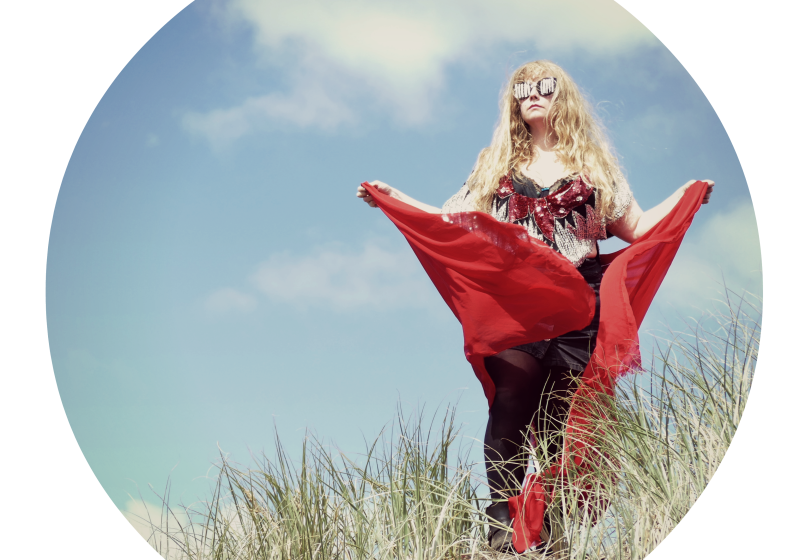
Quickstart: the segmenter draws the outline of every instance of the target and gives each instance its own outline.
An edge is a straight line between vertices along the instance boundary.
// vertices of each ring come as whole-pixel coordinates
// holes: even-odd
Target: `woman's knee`
[[[485,358],[484,362],[487,372],[497,388],[524,389],[543,381],[543,369],[540,361],[529,353],[515,349],[507,349],[493,356]]]

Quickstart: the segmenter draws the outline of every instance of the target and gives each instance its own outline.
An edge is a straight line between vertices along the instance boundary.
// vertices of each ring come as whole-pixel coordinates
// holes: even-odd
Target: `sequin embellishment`
[[[593,188],[588,185],[578,176],[562,185],[557,191],[540,198],[531,198],[518,193],[514,190],[513,183],[509,176],[505,176],[500,181],[496,195],[503,199],[508,198],[508,221],[517,222],[529,216],[533,216],[537,226],[548,240],[555,241],[553,235],[555,224],[555,218],[564,218],[585,199],[593,192]]]
[[[614,221],[624,215],[633,198],[624,176],[619,176],[613,185],[614,212],[607,220],[596,213],[591,196],[594,191],[582,179],[578,185],[579,178],[566,178],[553,185],[549,190],[554,191],[539,199],[531,199],[517,194],[509,177],[502,177],[488,213],[499,221],[516,223],[524,228],[527,233],[519,233],[547,244],[570,260],[575,267],[580,266],[593,249],[595,240],[607,238],[606,224]],[[479,234],[475,224],[465,216],[456,216],[455,214],[476,211],[473,196],[466,182],[458,192],[445,202],[442,208],[443,220],[456,223],[467,230]],[[552,210],[563,207],[567,210],[558,222]],[[513,212],[511,202],[512,196],[515,201]]]

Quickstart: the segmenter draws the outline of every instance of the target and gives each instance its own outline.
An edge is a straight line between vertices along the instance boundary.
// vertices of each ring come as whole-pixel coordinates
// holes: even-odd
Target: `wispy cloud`
[[[690,238],[685,240],[660,290],[659,300],[683,313],[693,309],[706,309],[712,301],[724,298],[723,280],[728,289],[740,294],[747,291],[760,297],[763,285],[759,241],[755,217],[752,206],[749,202],[744,202],[727,211],[718,211]]]
[[[168,520],[161,506],[144,500],[130,498],[121,510],[122,514],[140,535],[158,550],[171,552],[164,557],[168,560],[178,559],[182,557],[168,535],[169,525],[177,523],[184,527],[188,527],[192,523],[188,515],[179,508],[172,510]]]
[[[353,120],[353,115],[350,109],[340,101],[332,100],[322,89],[306,88],[286,94],[271,94],[248,99],[240,105],[224,109],[217,109],[206,113],[190,112],[184,115],[182,122],[185,129],[208,140],[214,149],[222,149],[233,141],[255,130],[266,126],[273,121],[304,127],[314,126],[323,129],[331,129],[339,125]]]
[[[167,560],[181,560],[186,558],[181,549],[171,540],[175,535],[175,527],[179,526],[189,531],[193,529],[202,530],[198,525],[191,525],[198,523],[197,519],[192,519],[183,506],[171,506],[168,512],[160,505],[140,499],[130,498],[121,509],[122,514],[138,533],[154,547]],[[219,504],[218,508],[214,512],[219,523],[236,534],[245,534],[243,529],[239,510],[233,502]]]
[[[674,157],[674,153],[686,138],[703,137],[709,134],[708,123],[701,121],[698,117],[704,114],[693,108],[686,107],[678,109],[653,103],[647,107],[634,112],[623,108],[610,119],[604,118],[606,124],[615,119],[613,139],[624,139],[628,147],[626,157],[632,160],[643,158]]]
[[[247,133],[256,121],[280,121],[305,126],[335,127],[355,120],[366,108],[389,108],[397,123],[412,126],[428,123],[445,82],[446,70],[450,65],[480,64],[496,45],[548,48],[552,52],[586,51],[586,56],[606,57],[640,45],[656,43],[651,33],[613,0],[442,0],[435,2],[411,0],[405,2],[364,0],[298,0],[294,2],[255,0],[230,0],[223,13],[232,20],[246,23],[254,30],[255,48],[290,86],[286,91],[249,99],[236,106],[186,116],[185,127],[221,146]]]
[[[403,251],[391,251],[372,244],[367,244],[360,253],[347,252],[337,247],[318,248],[311,255],[299,256],[288,254],[274,255],[260,265],[251,279],[260,291],[273,300],[301,307],[316,306],[329,306],[339,310],[348,310],[366,308],[388,309],[402,307],[425,307],[438,303],[438,296],[410,249]]]
[[[257,301],[254,297],[231,288],[222,288],[208,295],[204,301],[204,306],[207,311],[214,313],[227,313],[232,311],[246,313],[253,311],[257,305]]]

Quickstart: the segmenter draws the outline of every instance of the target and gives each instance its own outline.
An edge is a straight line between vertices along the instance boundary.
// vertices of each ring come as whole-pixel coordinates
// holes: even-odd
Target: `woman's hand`
[[[405,203],[411,206],[429,213],[441,213],[441,209],[418,201],[403,193],[399,190],[387,184],[380,181],[373,181],[368,183],[376,188],[380,192]],[[363,199],[369,206],[374,208],[378,205],[373,198],[363,186],[359,185],[356,196]]]
[[[715,182],[712,180],[702,180],[708,185],[703,199],[702,204],[706,204],[709,203],[711,195]],[[697,182],[696,180],[691,180],[681,187],[682,193],[686,192],[690,186]]]
[[[389,185],[380,181],[373,181],[368,183],[376,187],[378,191],[388,195],[394,198],[401,198],[398,196],[399,192]],[[357,191],[357,197],[361,198],[371,207],[375,208],[377,205],[373,198],[363,186],[359,185]]]
[[[639,206],[637,202],[633,200],[627,210],[625,215],[619,219],[607,225],[607,231],[612,234],[629,243],[638,239],[654,226],[672,210],[692,185],[698,181],[690,180],[678,189],[669,197],[660,204],[645,212]],[[713,180],[704,180],[707,186],[702,203],[707,204],[710,199],[714,184]]]

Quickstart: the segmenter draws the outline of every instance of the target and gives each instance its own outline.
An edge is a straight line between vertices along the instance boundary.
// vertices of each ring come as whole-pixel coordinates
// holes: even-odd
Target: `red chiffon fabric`
[[[381,209],[404,235],[439,292],[462,325],[465,354],[482,385],[490,406],[494,398],[495,388],[484,366],[484,358],[516,345],[555,337],[585,327],[593,317],[596,297],[583,278],[566,258],[529,236],[526,229],[518,225],[500,222],[485,213],[430,214],[385,195],[367,183],[362,183]],[[612,394],[616,378],[639,365],[638,329],[705,194],[706,183],[695,182],[668,215],[642,237],[623,250],[600,257],[605,270],[600,288],[601,310],[596,348],[585,371],[576,397],[587,397],[596,392]],[[548,489],[542,474],[527,477],[521,495],[508,500],[513,523],[515,548],[520,553],[539,543]],[[591,401],[584,398],[575,398],[567,423],[567,438],[560,463],[550,468],[548,476],[561,476],[566,464],[578,468],[597,459],[583,437],[590,412],[574,403]]]

